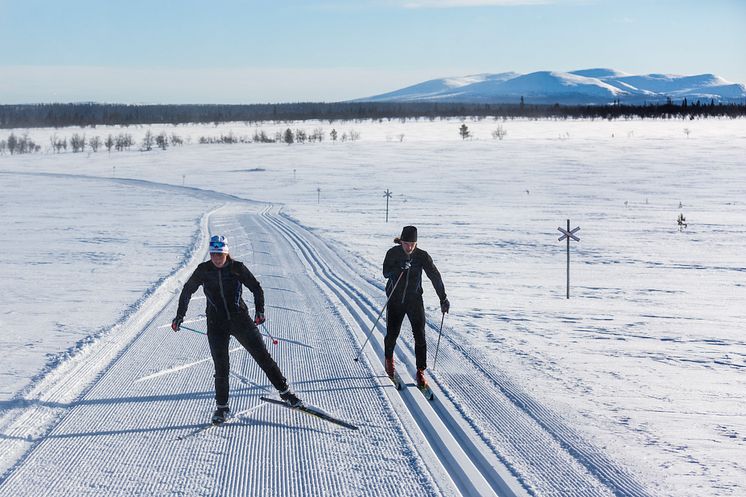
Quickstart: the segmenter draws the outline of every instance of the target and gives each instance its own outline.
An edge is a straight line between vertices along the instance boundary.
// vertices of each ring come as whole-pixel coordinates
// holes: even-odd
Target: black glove
[[[177,316],[172,320],[171,327],[174,332],[179,331],[181,325],[184,319],[182,316]]]
[[[449,312],[450,308],[450,304],[449,300],[445,297],[440,303],[441,312],[444,314]]]
[[[409,270],[411,267],[411,261],[409,260],[407,260],[402,262],[400,267],[401,267],[402,270]]]
[[[255,317],[254,322],[257,326],[260,325],[266,321],[266,320],[265,316],[263,312],[257,312]]]

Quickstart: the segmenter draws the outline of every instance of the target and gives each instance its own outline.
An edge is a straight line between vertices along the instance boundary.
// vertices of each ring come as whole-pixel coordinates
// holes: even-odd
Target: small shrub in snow
[[[153,147],[154,143],[154,138],[152,133],[149,128],[143,137],[142,146],[141,150],[147,151],[151,151]]]
[[[507,135],[507,131],[506,130],[502,125],[498,125],[496,129],[492,131],[492,135],[493,139],[496,139],[501,140]]]
[[[81,135],[75,132],[70,139],[70,144],[73,153],[77,153],[83,151],[86,142],[85,135]]]
[[[163,130],[162,132],[158,134],[155,138],[155,142],[157,146],[163,150],[164,150],[168,147],[169,141],[167,136],[165,132]]]
[[[52,147],[55,152],[59,153],[63,150],[67,150],[67,138],[59,138],[55,135],[50,136],[50,140]]]
[[[459,129],[459,133],[462,138],[462,140],[464,140],[469,137],[470,137],[470,131],[468,127],[465,123],[462,123],[462,124]]]
[[[93,137],[89,138],[88,143],[89,146],[94,153],[100,148],[101,144],[101,138],[98,136]]]
[[[294,143],[294,135],[291,129],[287,128],[284,133],[282,139],[283,142],[289,145],[293,143]]]

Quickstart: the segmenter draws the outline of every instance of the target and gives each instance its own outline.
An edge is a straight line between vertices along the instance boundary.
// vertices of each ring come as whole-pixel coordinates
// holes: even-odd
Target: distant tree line
[[[253,137],[246,135],[236,135],[232,132],[222,133],[218,136],[201,136],[198,140],[198,144],[275,143],[297,144],[323,142],[326,134],[321,126],[309,131],[299,128],[293,130],[288,128],[284,131],[277,131],[272,135],[261,129],[255,129]],[[105,148],[107,152],[118,151],[130,151],[136,144],[132,134],[128,133],[109,134],[104,138],[97,136],[86,137],[84,133],[74,132],[71,137],[60,136],[55,132],[49,138],[50,145],[47,150],[57,153],[67,152],[80,153],[88,150],[94,153]],[[12,131],[7,139],[0,139],[0,155],[8,154],[13,155],[40,152],[42,147],[31,139],[27,130],[19,137]],[[151,151],[156,148],[165,150],[169,147],[183,145],[186,141],[175,133],[167,134],[164,130],[156,134],[148,127],[137,150],[142,151]],[[333,128],[328,134],[330,141],[355,141],[361,139],[361,133],[353,129],[339,133]],[[186,142],[191,144],[191,137],[187,136]]]
[[[18,128],[117,125],[205,123],[324,120],[331,122],[338,121],[425,118],[431,119],[457,117],[547,118],[572,119],[586,118],[603,119],[632,118],[662,118],[741,117],[746,115],[746,103],[717,103],[713,100],[689,102],[685,99],[678,103],[673,102],[630,105],[617,102],[609,105],[533,105],[522,100],[518,104],[403,102],[287,103],[283,104],[221,105],[136,105],[85,103],[0,105],[0,129]]]
[[[74,133],[71,137],[58,137],[56,133],[49,137],[50,143],[49,150],[60,153],[69,149],[74,153],[83,152],[87,147],[94,153],[105,147],[108,152],[130,150],[136,144],[133,137],[130,133],[109,134],[104,140],[99,136],[93,136],[87,139],[85,134]],[[0,139],[0,155],[7,153],[14,155],[41,152],[41,145],[37,144],[29,136],[27,132],[17,137],[12,131],[7,139]],[[155,135],[148,129],[143,139],[140,150],[145,151],[150,151],[156,146],[164,151],[169,146],[182,145],[185,140],[174,134],[169,136],[164,132]]]

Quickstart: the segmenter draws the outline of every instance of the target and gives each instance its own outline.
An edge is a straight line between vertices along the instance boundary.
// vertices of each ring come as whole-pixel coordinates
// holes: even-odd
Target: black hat
[[[399,238],[394,241],[399,244],[401,241],[408,242],[412,243],[417,242],[417,228],[414,226],[406,226],[402,228],[402,232]]]

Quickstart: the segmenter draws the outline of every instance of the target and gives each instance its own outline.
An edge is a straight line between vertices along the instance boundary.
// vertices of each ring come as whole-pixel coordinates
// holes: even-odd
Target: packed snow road
[[[436,400],[428,402],[413,385],[413,352],[406,328],[399,342],[396,360],[408,388],[397,392],[383,372],[383,326],[380,322],[359,362],[354,361],[383,304],[383,280],[367,278],[354,261],[348,261],[325,242],[281,214],[276,207],[232,201],[205,220],[207,232],[225,234],[231,241],[233,257],[246,263],[261,282],[266,296],[267,331],[279,340],[277,346],[267,339],[268,348],[302,399],[360,427],[355,432],[306,415],[261,402],[260,397],[277,395],[248,353],[235,342],[231,352],[231,407],[235,417],[223,427],[206,427],[213,407],[213,367],[205,337],[189,330],[173,333],[168,325],[175,312],[177,292],[194,264],[149,299],[149,304],[115,333],[108,334],[43,379],[26,399],[0,417],[0,496],[75,495],[271,495],[428,496],[433,495],[648,496],[630,475],[509,381],[507,374],[486,365],[479,350],[450,340],[446,328],[431,381]],[[199,291],[192,300],[184,325],[205,331],[204,302]],[[432,315],[428,335],[431,363],[440,319]]]

